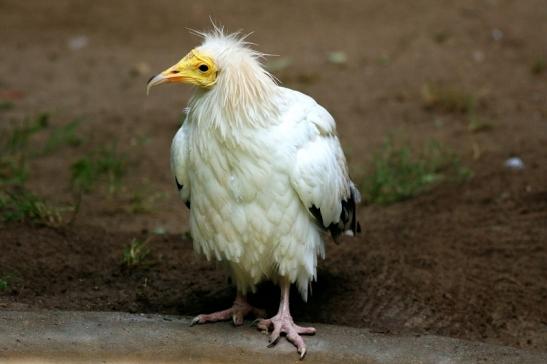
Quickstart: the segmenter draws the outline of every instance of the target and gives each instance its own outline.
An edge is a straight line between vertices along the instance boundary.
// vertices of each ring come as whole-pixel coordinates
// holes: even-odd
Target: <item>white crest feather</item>
[[[275,78],[264,68],[261,62],[267,55],[251,48],[252,44],[245,39],[252,33],[244,34],[240,32],[225,34],[223,28],[213,24],[213,29],[208,32],[193,31],[193,33],[203,38],[203,43],[195,49],[213,58],[218,68],[217,83],[210,89],[197,89],[189,104],[192,119],[196,120],[200,123],[209,123],[220,132],[224,138],[230,135],[237,136],[233,131],[237,131],[241,127],[258,127],[277,119],[278,112],[276,104],[278,89]]]

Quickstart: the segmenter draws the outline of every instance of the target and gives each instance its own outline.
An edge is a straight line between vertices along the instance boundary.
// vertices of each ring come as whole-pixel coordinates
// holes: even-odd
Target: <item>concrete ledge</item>
[[[298,362],[296,351],[286,340],[281,340],[275,348],[266,348],[267,338],[248,325],[236,329],[229,323],[223,323],[189,327],[190,319],[183,317],[102,312],[64,312],[58,311],[26,312],[0,311],[0,363],[230,363],[273,363]],[[371,333],[367,330],[327,325],[314,325],[318,330],[317,336],[305,338],[308,348],[308,354],[303,362],[313,363],[454,363],[547,363],[547,353],[531,352],[505,347],[434,336],[390,336]]]

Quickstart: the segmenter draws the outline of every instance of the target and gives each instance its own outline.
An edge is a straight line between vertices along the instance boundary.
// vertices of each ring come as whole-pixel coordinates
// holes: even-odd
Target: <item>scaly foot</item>
[[[191,322],[191,326],[198,324],[221,321],[232,320],[234,325],[238,326],[242,325],[245,317],[252,313],[256,317],[265,317],[265,312],[250,305],[247,301],[245,296],[238,294],[231,308],[221,311],[209,314],[201,314],[195,317]]]
[[[289,341],[296,346],[297,350],[300,355],[300,359],[303,359],[306,353],[306,347],[304,341],[300,335],[302,334],[307,335],[314,335],[316,331],[314,327],[302,327],[295,324],[292,317],[288,311],[281,310],[279,313],[270,319],[261,319],[257,321],[257,326],[262,332],[267,333],[272,329],[269,340],[270,343],[268,347],[274,346],[278,341],[282,333],[284,333]]]

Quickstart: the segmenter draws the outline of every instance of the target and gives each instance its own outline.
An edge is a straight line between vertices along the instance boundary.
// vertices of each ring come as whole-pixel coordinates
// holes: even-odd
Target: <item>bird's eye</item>
[[[209,67],[207,65],[203,64],[199,66],[199,70],[202,72],[204,72],[208,71]]]
[[[171,73],[173,74],[177,74],[180,72],[177,70],[172,70]]]

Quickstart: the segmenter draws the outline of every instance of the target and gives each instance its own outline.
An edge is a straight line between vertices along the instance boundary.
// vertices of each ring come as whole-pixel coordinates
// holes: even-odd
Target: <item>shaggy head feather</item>
[[[197,88],[189,104],[189,113],[196,122],[210,124],[219,129],[223,135],[228,135],[228,129],[238,129],[246,127],[262,127],[277,119],[278,111],[276,105],[278,87],[273,76],[263,68],[261,61],[266,55],[250,48],[251,44],[245,40],[247,36],[243,36],[239,33],[224,34],[223,29],[215,26],[211,32],[197,34],[203,37],[203,43],[194,50],[207,55],[213,59],[218,70],[216,84],[210,88]]]

